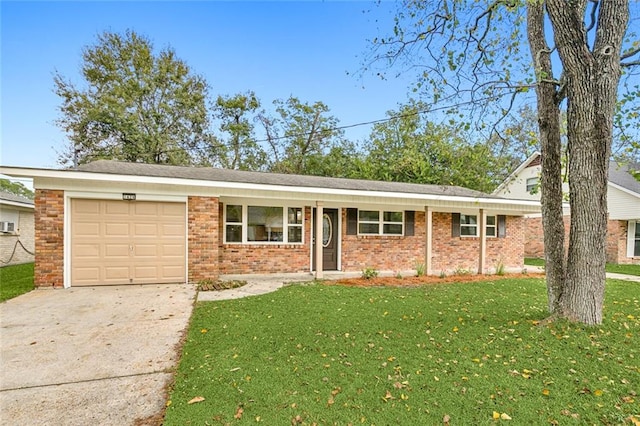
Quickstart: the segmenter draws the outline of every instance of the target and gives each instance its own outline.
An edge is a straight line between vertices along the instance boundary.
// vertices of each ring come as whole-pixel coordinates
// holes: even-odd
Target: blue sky
[[[307,102],[323,101],[343,126],[384,118],[386,112],[407,100],[409,80],[397,79],[382,81],[372,74],[359,78],[357,73],[371,45],[366,41],[392,29],[395,4],[387,3],[377,6],[370,2],[317,2],[297,1],[281,2],[207,1],[173,2],[158,1],[118,2],[65,1],[61,2],[1,1],[1,132],[0,165],[56,168],[57,152],[65,144],[65,135],[53,124],[58,116],[59,99],[53,91],[53,74],[56,70],[72,82],[80,83],[81,52],[83,47],[95,43],[96,35],[106,30],[120,32],[131,29],[150,38],[157,49],[169,46],[198,73],[204,76],[211,86],[212,95],[228,95],[253,90],[266,107],[275,99],[285,99],[292,94]],[[366,138],[369,132],[368,125],[347,130],[346,137],[354,141]]]

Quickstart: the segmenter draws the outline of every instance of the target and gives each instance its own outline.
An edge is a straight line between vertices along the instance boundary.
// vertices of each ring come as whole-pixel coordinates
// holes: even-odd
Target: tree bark
[[[546,6],[554,32],[554,38],[566,77],[568,136],[568,171],[570,194],[571,222],[566,277],[558,306],[560,316],[587,324],[598,324],[602,322],[602,311],[604,299],[607,219],[607,190],[608,168],[613,130],[613,118],[620,75],[620,51],[629,16],[628,0],[609,0],[600,2],[594,46],[590,50],[583,20],[587,3],[583,1],[546,0]]]
[[[544,234],[545,259],[549,312],[555,313],[564,287],[565,273],[565,253],[563,207],[560,114],[558,94],[558,83],[553,81],[553,74],[551,58],[551,50],[545,40],[544,21],[544,6],[542,2],[529,2],[527,8],[527,34],[537,80],[536,88],[539,134],[542,156],[541,193],[542,219]]]

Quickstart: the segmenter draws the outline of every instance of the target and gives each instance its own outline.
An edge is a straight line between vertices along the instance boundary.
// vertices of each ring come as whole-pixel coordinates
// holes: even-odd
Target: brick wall
[[[64,192],[60,190],[44,190],[36,189],[35,194],[35,275],[34,282],[37,287],[64,287],[63,275],[64,239],[63,233],[64,225]]]
[[[479,264],[479,237],[451,237],[451,213],[441,213],[433,212],[432,268],[432,273],[437,274],[441,272],[449,273],[461,270],[477,273]],[[506,216],[506,238],[486,237],[486,253],[485,272],[493,272],[500,262],[508,270],[523,269],[524,220],[520,217]]]
[[[197,282],[204,279],[217,279],[219,274],[219,218],[220,218],[218,197],[203,197],[189,196],[188,201],[188,260],[189,282]]]
[[[425,232],[425,211],[415,211],[415,236],[368,236],[346,235],[347,224],[346,215],[346,209],[342,209],[342,271],[360,271],[368,267],[374,268],[380,271],[399,271],[414,270],[417,263],[424,263],[425,243],[426,239]]]
[[[221,274],[248,274],[281,273],[308,272],[310,268],[311,215],[311,207],[304,207],[304,239],[303,244],[223,244],[223,223],[220,219],[219,238],[220,253],[219,260]],[[222,204],[219,215],[222,219]]]
[[[607,224],[606,256],[609,263],[636,263],[640,264],[640,259],[632,259],[627,257],[627,221],[609,220]],[[525,257],[529,257],[544,258],[544,253],[542,218],[527,218],[525,227]],[[568,251],[570,223],[570,216],[564,216],[565,238],[565,247]]]

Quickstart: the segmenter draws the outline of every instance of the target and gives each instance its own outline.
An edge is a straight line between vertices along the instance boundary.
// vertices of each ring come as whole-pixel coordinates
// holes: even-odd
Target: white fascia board
[[[10,206],[23,208],[31,210],[34,210],[35,207],[34,204],[24,203],[16,201],[6,200],[0,200],[0,206]]]
[[[433,202],[437,204],[445,203],[464,204],[466,208],[481,208],[502,209],[516,211],[523,213],[534,213],[540,210],[539,201],[502,199],[425,194],[337,189],[318,187],[304,187],[218,181],[201,180],[178,178],[93,173],[87,172],[39,169],[0,167],[0,173],[18,177],[42,178],[68,180],[78,180],[102,182],[185,186],[216,189],[222,194],[229,190],[290,193],[303,194],[310,200],[324,201],[332,196],[345,197],[363,197],[370,199],[375,197],[387,199],[405,199],[413,201],[420,201],[427,205]]]
[[[609,185],[613,188],[617,189],[623,192],[633,196],[637,198],[640,198],[640,194],[621,186],[611,182],[612,181],[608,181],[608,185]]]

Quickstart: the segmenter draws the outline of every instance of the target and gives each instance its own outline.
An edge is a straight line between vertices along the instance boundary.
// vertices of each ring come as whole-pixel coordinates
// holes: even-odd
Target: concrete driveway
[[[195,297],[195,286],[185,284],[75,288],[60,290],[37,290],[0,304],[0,424],[29,425],[146,425],[159,424],[157,416],[162,410],[166,400],[165,387],[170,384],[179,355],[178,348],[189,321]]]

